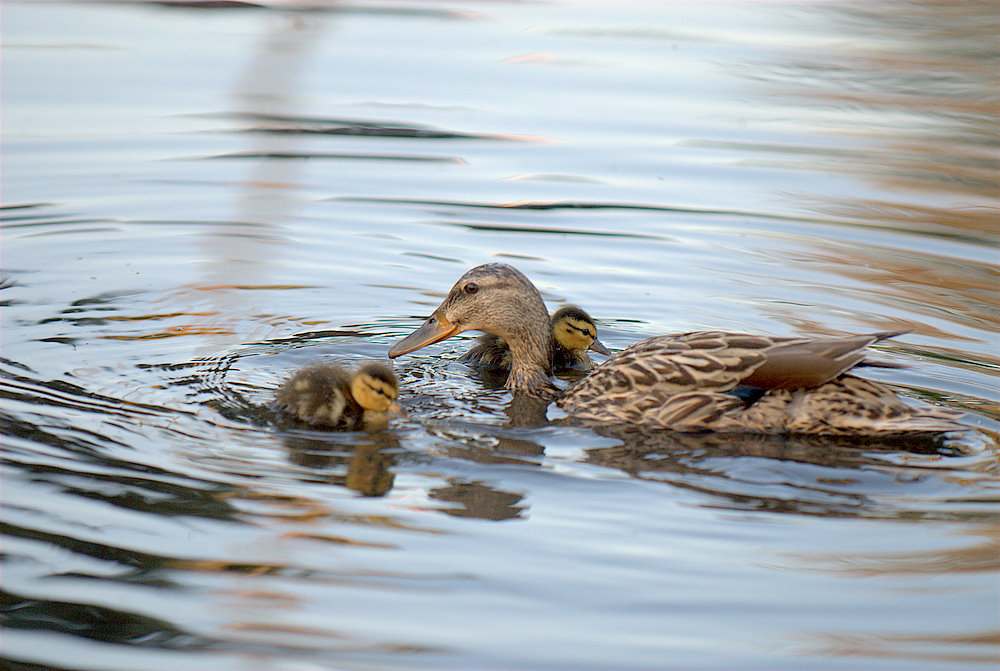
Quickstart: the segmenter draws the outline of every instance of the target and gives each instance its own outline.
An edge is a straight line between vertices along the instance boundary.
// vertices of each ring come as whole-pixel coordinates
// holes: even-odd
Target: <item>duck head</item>
[[[551,318],[553,336],[558,345],[569,351],[582,351],[591,350],[606,355],[612,354],[597,338],[595,323],[588,313],[574,305],[566,305],[555,312]]]
[[[356,402],[363,408],[365,412],[383,413],[387,412],[399,416],[405,416],[397,400],[399,388],[398,379],[388,366],[375,362],[362,365],[355,373],[351,381],[351,393]]]
[[[394,345],[389,352],[389,357],[394,358],[468,330],[478,330],[501,337],[510,347],[513,359],[512,370],[507,383],[508,387],[523,386],[524,378],[546,378],[550,372],[549,355],[551,332],[547,310],[537,289],[522,273],[511,266],[501,263],[490,263],[471,269],[460,278],[434,313],[415,331]]]

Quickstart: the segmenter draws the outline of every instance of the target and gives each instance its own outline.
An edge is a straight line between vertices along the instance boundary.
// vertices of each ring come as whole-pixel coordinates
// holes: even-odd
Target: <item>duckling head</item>
[[[388,366],[376,362],[372,362],[363,365],[356,371],[351,381],[351,393],[355,401],[364,409],[366,414],[370,412],[381,413],[389,412],[400,416],[402,412],[399,404],[396,400],[399,389],[398,379]]]
[[[547,361],[548,345],[551,339],[547,310],[536,288],[521,272],[506,264],[492,263],[479,266],[466,272],[452,288],[442,303],[421,327],[392,347],[388,357],[394,358],[468,330],[480,330],[503,338],[514,351],[532,352],[532,358],[542,362]]]
[[[567,350],[582,352],[589,349],[608,356],[611,352],[597,339],[595,324],[591,317],[582,309],[574,305],[566,305],[555,312],[551,319],[553,336],[557,344]]]

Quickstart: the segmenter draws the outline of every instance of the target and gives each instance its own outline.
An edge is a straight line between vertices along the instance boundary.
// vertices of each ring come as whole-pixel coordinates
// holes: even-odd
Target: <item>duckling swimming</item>
[[[282,386],[277,395],[276,404],[282,410],[309,424],[348,429],[380,429],[388,424],[388,414],[402,414],[397,398],[399,386],[396,376],[388,366],[370,361],[351,373],[333,364],[314,364],[299,370]]]
[[[550,381],[552,329],[540,293],[524,275],[510,265],[495,263],[472,268],[458,281],[431,317],[419,328],[389,350],[392,359],[466,330],[481,330],[501,338],[510,346],[511,368],[505,387],[552,400],[573,419],[610,424],[640,425],[671,430],[871,436],[957,431],[969,429],[956,420],[961,413],[939,407],[908,407],[885,385],[853,376],[847,372],[863,362],[866,346],[902,333],[890,332],[854,336],[776,338],[739,333],[697,332],[655,337],[640,341],[613,356],[563,392]]]
[[[588,349],[608,356],[612,353],[597,339],[595,323],[588,313],[574,305],[566,305],[557,310],[550,318],[552,337],[552,365],[555,370],[571,369],[581,371],[590,371],[594,365],[587,353]],[[510,369],[512,362],[512,358],[509,347],[501,337],[490,334],[479,336],[477,344],[458,360],[462,363],[483,368]]]

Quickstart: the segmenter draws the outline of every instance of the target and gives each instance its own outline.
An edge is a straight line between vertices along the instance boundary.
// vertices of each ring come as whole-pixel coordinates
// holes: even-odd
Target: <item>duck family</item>
[[[652,337],[633,344],[595,367],[586,352],[610,353],[598,339],[594,321],[579,306],[565,306],[550,316],[538,291],[528,278],[507,263],[490,263],[469,270],[454,285],[438,308],[419,328],[395,344],[388,353],[390,360],[471,329],[485,333],[460,360],[470,365],[508,371],[505,386],[514,393],[554,403],[573,420],[585,423],[695,432],[822,435],[833,436],[887,436],[940,433],[968,429],[957,420],[961,413],[939,407],[910,407],[887,386],[852,374],[855,367],[877,364],[865,360],[866,347],[904,332],[889,332],[833,337],[776,337],[716,331],[702,331]],[[352,372],[327,364],[309,366],[295,373],[279,390],[276,407],[306,423],[334,428],[369,429],[385,427],[390,414],[400,414],[397,378],[386,365],[371,362]],[[590,373],[563,390],[553,382],[552,373],[566,368]]]

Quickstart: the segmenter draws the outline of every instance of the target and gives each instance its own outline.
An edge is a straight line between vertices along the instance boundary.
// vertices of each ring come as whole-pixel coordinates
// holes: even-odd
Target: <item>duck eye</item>
[[[470,282],[463,286],[463,290],[468,294],[472,294],[476,293],[479,289],[478,285],[474,282]]]

